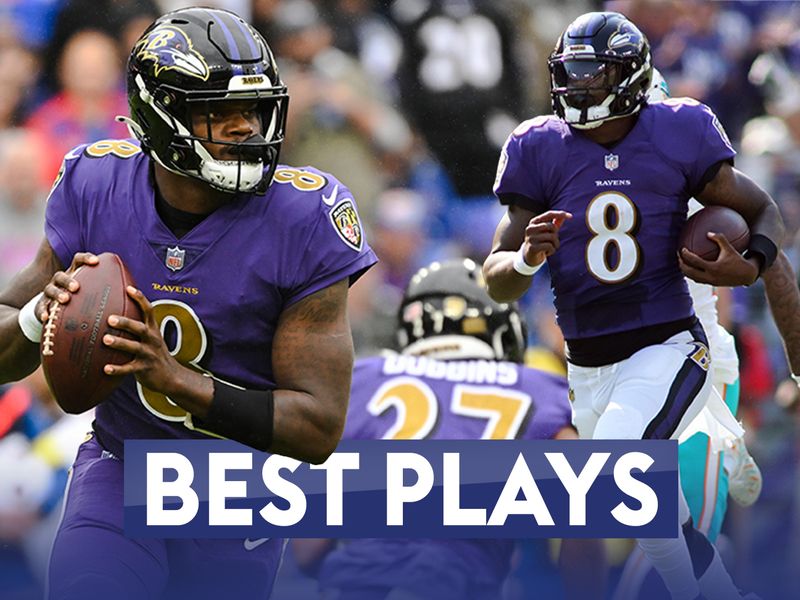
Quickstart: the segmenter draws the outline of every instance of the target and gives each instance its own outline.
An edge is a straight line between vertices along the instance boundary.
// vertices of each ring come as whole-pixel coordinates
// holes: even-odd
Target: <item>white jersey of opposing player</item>
[[[707,335],[711,357],[711,365],[712,379],[716,387],[720,388],[722,384],[733,384],[739,376],[739,360],[736,352],[734,338],[718,321],[718,314],[716,306],[717,298],[711,285],[698,283],[686,277],[693,302],[695,312],[701,323]],[[689,215],[693,214],[704,207],[698,201],[693,198],[689,202]]]

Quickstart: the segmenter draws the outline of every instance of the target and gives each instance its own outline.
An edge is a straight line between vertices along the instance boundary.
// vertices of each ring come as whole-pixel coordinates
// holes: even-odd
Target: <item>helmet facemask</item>
[[[558,115],[572,126],[581,129],[595,128],[608,121],[629,116],[639,110],[641,102],[638,92],[640,85],[634,85],[644,79],[649,80],[652,67],[648,61],[643,64],[634,57],[598,56],[592,53],[585,55],[579,54],[554,56],[549,62],[551,77],[553,103]]]
[[[154,159],[170,171],[204,181],[216,189],[231,193],[242,192],[264,194],[272,179],[285,130],[288,96],[284,87],[237,91],[183,91],[162,83],[150,92],[140,74],[135,79],[141,101],[135,121],[148,123],[148,131],[153,129],[153,121],[158,122],[158,129],[170,131],[171,135],[158,140],[147,137],[142,128],[126,119],[133,134],[149,148]],[[237,141],[214,139],[212,132],[212,115],[225,110],[233,102],[247,105],[251,103],[260,123],[260,132],[245,140]],[[209,150],[210,145],[224,156],[216,159]]]
[[[645,104],[653,70],[650,48],[645,36],[636,26],[621,14],[612,12],[598,12],[583,15],[570,24],[562,35],[548,61],[551,80],[551,96],[554,112],[571,126],[580,129],[593,129],[606,122],[635,114]]]

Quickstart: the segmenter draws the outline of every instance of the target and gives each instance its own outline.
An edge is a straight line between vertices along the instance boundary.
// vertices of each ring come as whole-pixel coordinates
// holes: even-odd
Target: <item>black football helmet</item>
[[[551,80],[551,99],[555,114],[573,127],[587,129],[594,128],[608,121],[634,114],[645,104],[653,69],[649,44],[644,34],[622,14],[614,12],[592,12],[583,15],[571,23],[560,37],[548,61]]]
[[[131,118],[121,117],[147,153],[168,170],[204,181],[213,187],[228,192],[249,192],[264,193],[272,180],[284,134],[288,100],[287,90],[280,78],[273,54],[262,36],[237,15],[224,10],[205,8],[188,8],[169,13],[156,20],[135,44],[128,61],[128,96]],[[211,116],[220,104],[232,101],[251,102],[261,121],[261,132],[240,143],[212,139]],[[231,154],[236,160],[215,160],[201,142],[232,146]],[[193,132],[192,117],[199,112],[206,115],[205,132]]]
[[[398,315],[397,340],[402,353],[428,356],[439,359],[478,359],[505,360],[519,363],[523,361],[526,342],[525,324],[515,303],[509,304],[495,302],[488,294],[479,268],[472,260],[464,259],[433,263],[415,273],[406,289]]]

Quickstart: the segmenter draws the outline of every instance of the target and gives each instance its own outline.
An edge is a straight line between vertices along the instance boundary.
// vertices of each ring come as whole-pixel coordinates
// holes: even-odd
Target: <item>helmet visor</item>
[[[566,103],[570,106],[580,109],[600,104],[611,93],[616,92],[620,83],[622,71],[621,64],[616,61],[604,57],[601,61],[593,55],[584,58],[576,56],[554,58],[549,63],[553,87],[553,92],[564,97]]]

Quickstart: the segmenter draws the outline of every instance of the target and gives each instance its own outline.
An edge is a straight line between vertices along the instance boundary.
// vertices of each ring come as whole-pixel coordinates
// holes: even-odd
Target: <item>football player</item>
[[[547,258],[551,272],[558,320],[567,341],[570,387],[574,395],[573,420],[581,437],[597,439],[676,439],[704,408],[710,393],[708,340],[694,313],[684,274],[699,282],[725,286],[749,285],[775,261],[784,228],[777,206],[767,193],[731,165],[735,153],[719,121],[708,107],[685,97],[647,105],[647,95],[653,77],[649,42],[637,27],[620,13],[602,12],[584,14],[566,28],[549,60],[554,114],[523,122],[511,135],[502,151],[494,190],[500,201],[510,207],[497,228],[492,251],[483,265],[490,293],[496,300],[509,301],[520,297],[529,288],[533,274]],[[701,593],[710,600],[740,597],[712,544],[693,527],[688,506],[680,492],[678,537],[674,539],[640,539],[639,543],[676,600],[691,600]],[[715,261],[704,260],[677,244],[692,195],[702,203],[728,206],[744,216],[751,230],[750,247],[742,257],[721,234],[710,235],[722,250]]]
[[[566,382],[564,378],[522,366],[526,329],[515,305],[495,303],[486,293],[479,267],[467,259],[433,263],[417,272],[406,289],[398,315],[398,337],[400,352],[356,361],[344,439],[570,439],[578,437],[571,424]],[[510,570],[514,543],[510,540],[359,539],[343,543],[333,551],[334,540],[294,541],[295,553],[306,570],[312,570],[324,558],[318,576],[323,590],[337,590],[342,598],[383,599],[393,592],[407,598],[465,599],[492,599],[500,597],[502,585]],[[571,597],[584,598],[604,586],[604,564],[600,542],[589,540],[564,540],[561,546],[564,569],[581,569],[563,577]]]
[[[199,597],[269,597],[284,544],[279,538],[255,545],[238,540],[129,539],[123,532],[123,447],[126,439],[147,438],[188,439],[230,438],[256,448],[316,463],[324,461],[337,445],[344,424],[353,358],[352,340],[346,314],[347,287],[377,260],[365,240],[351,193],[337,178],[309,167],[300,169],[278,164],[289,98],[265,39],[238,16],[223,10],[191,8],[168,13],[155,21],[134,46],[128,64],[129,127],[135,139],[105,140],[81,146],[68,153],[47,204],[45,235],[37,256],[0,296],[0,380],[15,380],[34,370],[39,362],[38,342],[51,302],[67,303],[80,286],[72,277],[77,268],[93,268],[98,252],[113,251],[122,258],[140,287],[127,292],[145,313],[142,322],[112,315],[108,325],[133,335],[134,340],[106,334],[101,343],[132,355],[128,363],[104,367],[107,374],[121,379],[121,385],[97,409],[93,432],[76,457],[50,565],[50,595],[53,599]]]
[[[747,450],[743,437],[732,440],[723,453],[713,447],[710,437],[702,432],[698,432],[682,440],[679,446],[679,461],[681,485],[695,525],[712,543],[716,543],[727,508],[728,493],[741,506],[751,506],[760,494],[762,483],[761,471]],[[720,395],[732,414],[736,415],[739,399],[739,361],[733,337],[718,321],[717,294],[712,286],[687,280],[695,312],[707,335],[712,360],[710,369],[714,392]],[[614,596],[615,600],[633,600],[644,595],[652,598],[655,586],[661,587],[656,580],[647,580],[653,566],[642,556],[641,548],[635,547],[628,558]],[[668,85],[659,72],[654,68],[652,87],[648,94],[648,102],[660,102],[670,97]],[[692,198],[689,203],[689,215],[703,208]]]

